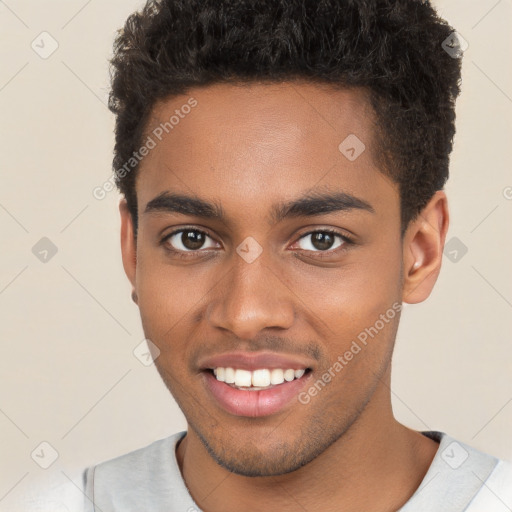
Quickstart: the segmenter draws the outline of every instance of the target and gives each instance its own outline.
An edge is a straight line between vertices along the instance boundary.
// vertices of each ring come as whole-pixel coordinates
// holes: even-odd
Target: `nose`
[[[232,269],[219,285],[215,287],[215,295],[209,304],[207,317],[211,325],[216,328],[229,331],[240,339],[251,339],[256,337],[265,328],[288,329],[292,326],[294,320],[295,312],[292,299],[294,294],[279,276],[278,271],[272,269],[262,256],[252,263],[248,263],[241,258],[235,256],[236,261]]]

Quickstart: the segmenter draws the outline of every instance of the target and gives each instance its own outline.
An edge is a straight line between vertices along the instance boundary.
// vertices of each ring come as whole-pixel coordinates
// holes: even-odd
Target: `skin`
[[[188,433],[177,449],[177,459],[185,482],[197,504],[207,512],[278,510],[393,512],[406,502],[419,486],[437,450],[439,444],[397,422],[392,413],[390,391],[391,357],[399,320],[399,313],[306,405],[294,401],[281,412],[261,418],[235,417],[217,406],[205,389],[197,359],[233,350],[273,350],[279,353],[299,354],[312,363],[312,382],[322,377],[364,329],[371,326],[396,303],[418,303],[428,298],[440,270],[448,219],[447,199],[440,190],[400,237],[400,200],[397,186],[375,165],[373,138],[375,120],[363,89],[339,90],[300,81],[278,84],[220,85],[191,89],[188,94],[157,103],[152,112],[147,134],[194,96],[199,104],[143,159],[136,183],[139,216],[137,236],[124,199],[120,204],[123,264],[139,306],[145,335],[161,350],[154,364],[188,420]],[[374,211],[355,209],[287,218],[276,223],[271,221],[272,205],[293,200],[312,192],[346,192],[370,204]],[[222,205],[225,220],[160,211],[145,212],[147,203],[164,192],[184,194]],[[161,239],[184,226],[207,232],[206,245],[180,259],[167,249],[172,243]],[[325,250],[312,244],[311,230],[330,229],[352,237],[353,243]],[[366,150],[352,163],[339,151],[338,145],[351,133],[365,143]],[[248,237],[253,237],[264,250],[256,260],[248,264],[235,250]]]

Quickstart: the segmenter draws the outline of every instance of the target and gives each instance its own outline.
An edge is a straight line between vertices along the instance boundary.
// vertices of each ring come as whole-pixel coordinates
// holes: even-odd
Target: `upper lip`
[[[199,366],[201,370],[211,369],[221,367],[228,367],[253,371],[259,369],[304,369],[312,367],[311,362],[297,356],[272,352],[243,352],[239,351],[235,352],[224,353],[204,358],[199,361]]]

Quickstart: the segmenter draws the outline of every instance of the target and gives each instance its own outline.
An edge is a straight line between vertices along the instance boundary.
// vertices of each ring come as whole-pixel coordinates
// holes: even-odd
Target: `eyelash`
[[[324,251],[315,251],[301,250],[307,252],[312,252],[315,254],[314,258],[323,259],[339,252],[346,250],[347,246],[353,245],[355,243],[353,239],[347,235],[335,230],[326,228],[327,229],[319,229],[310,231],[301,235],[297,240],[298,241],[310,235],[317,233],[327,233],[340,238],[343,242],[343,244],[335,249],[332,249]],[[175,256],[182,259],[194,258],[202,249],[186,251],[175,249],[167,244],[167,241],[172,237],[177,234],[190,231],[202,234],[212,239],[214,239],[207,232],[196,228],[189,228],[185,227],[167,234],[161,241],[160,244],[169,252]]]

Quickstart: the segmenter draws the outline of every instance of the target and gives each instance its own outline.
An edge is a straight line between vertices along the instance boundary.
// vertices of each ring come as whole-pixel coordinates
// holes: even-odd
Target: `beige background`
[[[92,197],[92,189],[109,177],[113,143],[113,118],[106,107],[108,84],[107,62],[115,32],[130,12],[143,4],[134,0],[95,0],[38,1],[0,0],[0,57],[1,159],[0,218],[2,249],[0,253],[0,335],[2,354],[0,361],[0,511],[80,511],[82,468],[140,447],[184,428],[183,417],[152,367],[146,367],[132,354],[143,338],[137,309],[130,299],[130,289],[122,271],[118,239],[117,192],[112,192],[101,202]],[[469,251],[454,264],[447,256],[436,290],[426,303],[405,308],[394,363],[394,405],[397,417],[413,428],[442,430],[477,448],[512,460],[512,350],[511,346],[512,290],[512,186],[510,142],[512,115],[511,31],[512,0],[438,0],[439,10],[469,43],[464,62],[462,95],[458,104],[458,128],[448,191],[452,217],[448,240],[455,236]],[[44,60],[30,46],[43,30],[49,32],[60,47]],[[44,264],[31,251],[42,237],[48,237],[59,251]],[[34,462],[49,463],[52,452],[42,441],[50,443],[60,456],[46,471]],[[45,39],[45,50],[51,49],[51,39]]]

